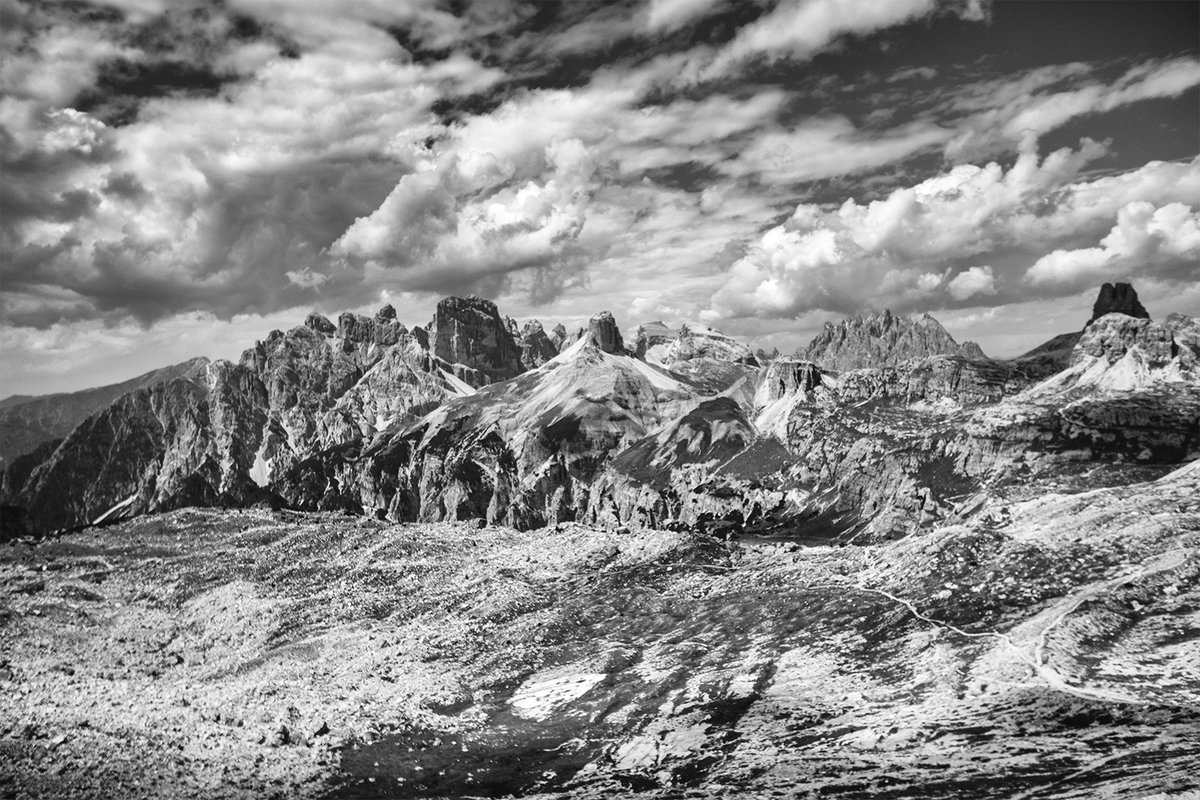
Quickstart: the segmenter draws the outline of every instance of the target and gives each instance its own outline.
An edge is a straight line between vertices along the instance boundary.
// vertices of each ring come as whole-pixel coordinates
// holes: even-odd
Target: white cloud
[[[1149,62],[1133,67],[1110,86],[1093,81],[1062,91],[1038,91],[1047,86],[1083,81],[1092,72],[1088,65],[1078,63],[1040,68],[1013,79],[975,84],[951,101],[949,109],[975,112],[957,124],[959,131],[946,147],[946,155],[955,160],[968,160],[992,155],[1019,145],[1030,148],[1045,134],[1078,117],[1107,112],[1142,100],[1177,96],[1200,83],[1200,62],[1192,58],[1180,58],[1162,62]]]
[[[1182,279],[1200,280],[1200,213],[1182,203],[1174,202],[1158,207],[1148,201],[1134,201],[1120,208],[1115,225],[1097,246],[1074,249],[1058,249],[1038,259],[1025,275],[1035,285],[1077,289],[1112,277],[1128,277],[1148,273],[1160,278],[1173,276]]]
[[[585,245],[584,229],[590,203],[588,192],[596,166],[584,145],[577,139],[549,142],[540,154],[549,176],[513,184],[507,180],[511,173],[479,171],[476,161],[462,161],[450,154],[435,168],[405,176],[376,211],[355,221],[330,249],[334,257],[365,266],[378,281],[431,290],[480,282],[493,289],[502,284],[507,273],[521,269],[570,270],[577,250]],[[499,182],[489,183],[487,177],[499,177]]]
[[[995,293],[994,275],[991,266],[974,266],[960,273],[953,278],[947,286],[947,290],[951,296],[960,301],[980,294],[987,295]]]
[[[1196,255],[1196,214],[1187,204],[1200,195],[1200,158],[1188,164],[1153,163],[1125,174],[1090,180],[1080,179],[1084,166],[1104,152],[1103,147],[1087,141],[1079,151],[1059,150],[1040,160],[1034,153],[1024,152],[1007,172],[994,162],[983,167],[964,165],[865,205],[848,199],[836,210],[802,203],[787,222],[770,230],[731,269],[729,276],[712,298],[711,318],[738,316],[790,316],[816,309],[852,311],[865,306],[889,307],[900,311],[966,303],[982,295],[995,295],[998,303],[1020,298],[1029,262],[1057,248],[1065,253],[1049,255],[1030,272],[1030,280],[1062,292],[1078,290],[1081,281],[1092,281],[1119,251],[1130,261],[1141,258],[1146,272],[1161,279],[1186,279],[1177,265]],[[1099,252],[1075,244],[1110,230]],[[948,270],[956,275],[946,283],[940,276]],[[989,266],[968,266],[985,258]]]
[[[717,78],[728,74],[739,65],[751,59],[808,58],[826,47],[838,37],[849,33],[864,34],[933,13],[936,6],[934,0],[785,0],[768,14],[740,30],[735,38],[718,53],[702,74],[705,79]]]
[[[646,10],[646,25],[649,30],[656,32],[671,31],[712,13],[725,5],[725,0],[650,0]]]

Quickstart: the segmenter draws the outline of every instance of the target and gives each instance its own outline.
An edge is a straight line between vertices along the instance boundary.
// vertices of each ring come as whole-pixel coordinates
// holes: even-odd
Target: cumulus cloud
[[[962,271],[949,281],[947,285],[947,290],[952,297],[960,301],[978,295],[990,295],[996,292],[993,272],[991,266],[975,266]]]
[[[1044,291],[1070,293],[1104,273],[1099,267],[1140,256],[1145,270],[1160,279],[1185,279],[1177,265],[1195,254],[1195,213],[1187,204],[1200,195],[1200,158],[1188,164],[1153,163],[1125,174],[1089,180],[1080,177],[1085,166],[1105,152],[1103,146],[1086,140],[1079,150],[1060,149],[1040,160],[1034,152],[1024,152],[1007,172],[995,161],[984,166],[963,165],[864,205],[849,199],[836,209],[801,203],[788,221],[767,231],[750,251],[732,266],[728,279],[712,298],[709,318],[732,316],[786,317],[817,309],[851,312],[863,306],[889,307],[899,311],[973,303],[982,295],[996,295],[999,302],[1018,300],[1028,291],[1025,272],[1038,255],[1112,229],[1099,249],[1065,250],[1033,266],[1027,277]],[[968,266],[986,257],[989,266]]]
[[[331,247],[333,256],[369,270],[377,280],[411,289],[444,290],[449,287],[495,292],[506,274],[517,270],[543,270],[548,285],[564,279],[577,266],[589,207],[588,189],[596,167],[584,145],[577,139],[546,144],[541,154],[550,175],[541,179],[510,183],[510,173],[493,161],[481,167],[478,162],[450,156],[431,168],[404,176],[376,211],[355,221]],[[556,280],[551,272],[563,273]]]
[[[501,74],[457,52],[425,64],[415,64],[379,25],[390,19],[382,6],[369,15],[365,4],[336,25],[313,22],[338,15],[333,5],[280,8],[242,4],[241,11],[276,15],[262,26],[286,27],[291,35],[310,34],[312,50],[286,57],[269,47],[249,62],[254,70],[225,86],[217,97],[165,95],[143,97],[135,122],[112,127],[80,109],[53,107],[64,92],[32,91],[0,100],[0,136],[5,138],[0,245],[7,266],[1,307],[7,324],[44,326],[65,319],[129,314],[146,324],[181,311],[201,309],[225,316],[300,304],[317,284],[353,303],[372,292],[357,274],[311,270],[329,259],[321,254],[360,216],[372,212],[404,172],[412,170],[425,141],[442,130],[430,108],[443,96],[486,90]],[[155,43],[157,48],[192,47],[187,33],[170,29]],[[344,54],[347,42],[362,39],[390,57],[371,59],[372,46]],[[35,36],[30,58],[45,60]],[[106,22],[135,31],[139,21]],[[126,49],[129,58],[146,57]]]
[[[1200,212],[1176,201],[1159,207],[1148,201],[1134,201],[1122,207],[1118,213],[1116,223],[1097,246],[1066,250],[1057,249],[1038,259],[1025,275],[1035,285],[1076,290],[1110,278],[1149,274],[1159,279],[1171,277],[1181,280],[1200,280]]]

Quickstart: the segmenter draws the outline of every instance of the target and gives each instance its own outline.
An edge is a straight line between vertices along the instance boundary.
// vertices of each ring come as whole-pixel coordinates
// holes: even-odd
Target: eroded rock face
[[[761,408],[789,396],[807,395],[811,391],[822,384],[823,371],[811,362],[794,359],[780,359],[773,360],[762,372],[756,389],[755,404]]]
[[[661,363],[667,347],[673,342],[678,333],[661,321],[655,321],[640,325],[636,332],[634,352],[637,357],[654,363]]]
[[[1093,307],[1093,313],[1089,324],[1110,313],[1116,313],[1138,318],[1149,319],[1149,314],[1139,301],[1136,292],[1130,283],[1105,283],[1101,288],[1097,299]]]
[[[826,323],[824,330],[812,341],[800,357],[827,369],[841,372],[861,368],[897,366],[907,361],[917,360],[936,355],[971,355],[977,350],[977,346],[964,353],[963,349],[935,319],[927,314],[916,320],[886,311],[869,315],[852,317],[837,323]]]
[[[326,317],[314,311],[307,316],[304,322],[304,326],[322,335],[333,335],[337,330],[336,326]]]
[[[558,323],[553,328],[549,337],[551,342],[560,353],[566,342],[568,334],[564,324]]]
[[[592,342],[604,352],[609,353],[624,353],[624,344],[619,330],[611,312],[606,311],[598,314],[590,319],[587,334]]]
[[[1075,349],[1077,359],[1086,356],[1106,359],[1110,364],[1119,360],[1132,348],[1138,348],[1146,357],[1151,366],[1162,367],[1178,354],[1178,348],[1175,344],[1172,328],[1151,322],[1148,317],[1137,317],[1118,312],[1109,312],[1090,323],[1083,333]]]
[[[667,346],[661,357],[661,363],[669,367],[684,361],[701,358],[758,366],[758,362],[750,348],[743,343],[712,328],[694,323],[684,323],[676,336]]]
[[[494,303],[478,297],[459,298],[449,297],[439,302],[434,318],[428,327],[431,348],[434,355],[450,365],[457,377],[476,387],[513,377],[523,371],[520,348],[509,329],[500,316]]]
[[[521,331],[518,341],[521,351],[521,364],[526,369],[533,369],[550,360],[558,354],[559,348],[555,343],[545,332],[541,323],[537,319],[527,323]]]

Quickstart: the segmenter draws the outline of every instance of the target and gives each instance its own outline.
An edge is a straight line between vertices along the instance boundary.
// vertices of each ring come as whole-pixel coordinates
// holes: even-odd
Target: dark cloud
[[[122,126],[136,120],[141,103],[149,98],[172,97],[213,97],[227,80],[205,65],[173,60],[146,61],[115,58],[100,64],[95,84],[82,91],[71,102],[72,107],[89,113],[111,126]]]

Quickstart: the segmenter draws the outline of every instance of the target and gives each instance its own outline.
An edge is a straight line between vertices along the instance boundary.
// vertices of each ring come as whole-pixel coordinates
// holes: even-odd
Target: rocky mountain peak
[[[987,359],[987,356],[979,345],[973,341],[967,341],[961,344],[960,350],[962,355],[973,360]]]
[[[391,304],[385,304],[375,313],[375,320],[378,322],[396,321],[397,315],[395,309]]]
[[[350,312],[345,312],[338,316],[337,334],[344,343],[394,345],[401,335],[408,332],[404,326],[394,319],[394,308],[390,319],[385,316],[381,318],[382,310],[374,318]]]
[[[305,327],[318,333],[329,336],[334,335],[337,331],[337,327],[326,317],[314,311],[307,316],[304,322]]]
[[[523,371],[520,348],[506,323],[501,318],[494,302],[478,297],[472,296],[467,298],[447,297],[438,303],[433,320],[428,326],[430,343],[434,355],[451,365],[457,377],[474,386],[511,378]]]
[[[699,358],[705,358],[752,366],[759,366],[754,354],[747,345],[721,332],[702,324],[685,322],[675,338],[666,349],[661,362],[667,365]]]
[[[624,354],[624,344],[614,317],[611,312],[605,311],[594,316],[589,320],[588,335],[595,344],[603,351],[609,353]]]
[[[837,323],[827,322],[823,331],[797,356],[828,370],[843,371],[872,367],[893,367],[908,361],[921,359],[936,355],[966,355],[971,358],[977,347],[964,350],[935,318],[927,314],[918,319],[893,314],[889,309],[867,315],[852,316]]]
[[[660,320],[641,324],[637,329],[635,341],[635,353],[638,358],[650,360],[661,361],[662,351],[676,338],[676,332]]]
[[[1131,317],[1149,319],[1150,315],[1140,302],[1134,288],[1128,283],[1104,283],[1101,288],[1094,304],[1092,318],[1088,321],[1089,325],[1105,315],[1113,313],[1123,314]]]
[[[521,351],[521,363],[527,369],[533,369],[555,357],[560,349],[546,333],[539,320],[531,320],[521,329],[518,340]]]
[[[553,328],[549,336],[550,341],[558,351],[561,351],[567,338],[567,331],[565,327],[562,323],[558,323]]]

